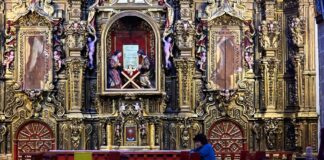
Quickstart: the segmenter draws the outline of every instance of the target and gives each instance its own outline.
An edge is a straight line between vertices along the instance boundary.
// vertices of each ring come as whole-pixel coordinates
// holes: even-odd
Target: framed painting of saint
[[[239,38],[240,36],[239,31],[234,30],[230,30],[226,28],[219,28],[216,30],[212,30],[210,37],[211,44],[214,44],[210,48],[211,52],[210,56],[209,61],[210,66],[208,72],[209,81],[212,82],[216,89],[232,89],[236,88],[237,77],[242,71],[242,62],[240,47],[240,42]]]
[[[19,64],[20,64],[18,76],[20,81],[22,82],[22,90],[50,90],[52,85],[53,77],[53,58],[51,44],[51,35],[49,29],[46,27],[41,28],[41,27],[37,28],[27,27],[22,27],[19,32],[18,44],[19,54]]]

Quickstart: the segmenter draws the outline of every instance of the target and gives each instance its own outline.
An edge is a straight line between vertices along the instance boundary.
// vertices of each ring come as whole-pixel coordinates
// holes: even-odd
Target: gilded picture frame
[[[101,52],[98,57],[100,62],[100,65],[98,73],[98,77],[99,82],[98,89],[102,95],[109,95],[113,96],[116,95],[120,95],[130,93],[145,95],[146,94],[152,95],[153,94],[161,94],[161,85],[162,79],[161,72],[162,68],[161,57],[162,54],[161,49],[161,40],[160,33],[158,27],[152,18],[144,14],[137,11],[124,11],[111,17],[107,24],[103,24],[103,29],[101,43]],[[110,39],[110,34],[109,34],[111,26],[117,21],[121,18],[129,16],[135,16],[140,18],[147,22],[152,28],[154,37],[152,41],[154,46],[155,66],[155,73],[154,71],[156,81],[155,83],[155,87],[147,89],[148,88],[142,89],[112,89],[108,87],[108,63],[109,57],[113,51],[110,50],[112,43],[107,39]]]
[[[54,71],[52,45],[52,36],[51,31],[49,26],[20,26],[18,33],[18,53],[17,60],[16,62],[18,67],[16,75],[17,79],[17,83],[21,84],[20,89],[25,91],[32,90],[37,90],[48,91],[53,89],[53,81]]]

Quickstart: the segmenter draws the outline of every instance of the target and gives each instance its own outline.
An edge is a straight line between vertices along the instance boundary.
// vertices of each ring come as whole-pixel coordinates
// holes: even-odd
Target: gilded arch
[[[100,87],[101,94],[108,94],[107,89],[107,62],[108,56],[107,52],[108,48],[107,44],[108,42],[107,38],[109,33],[109,30],[116,21],[124,17],[133,16],[140,18],[147,22],[151,27],[154,33],[154,39],[155,45],[154,43],[155,48],[156,60],[155,66],[156,70],[155,75],[156,73],[156,90],[140,90],[140,94],[141,93],[150,93],[148,94],[156,93],[160,93],[161,89],[161,66],[160,68],[161,62],[161,52],[160,35],[159,28],[156,22],[149,16],[138,11],[134,11],[130,10],[132,11],[123,11],[117,14],[112,16],[107,23],[102,25],[103,27],[102,26],[101,49],[100,58],[101,66],[100,64],[101,70],[100,72],[101,76],[101,89]],[[118,94],[122,92],[120,91],[115,91],[112,93],[108,93],[111,94]],[[139,93],[138,91],[132,91],[136,93]]]

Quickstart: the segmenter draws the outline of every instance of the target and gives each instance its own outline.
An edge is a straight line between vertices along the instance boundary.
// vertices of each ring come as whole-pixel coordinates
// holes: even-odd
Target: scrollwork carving
[[[176,27],[177,42],[177,46],[180,48],[191,48],[193,46],[194,40],[193,42],[194,29],[193,25],[191,21],[179,20],[176,23],[175,27]]]
[[[4,72],[12,72],[14,68],[14,63],[13,63],[15,58],[16,46],[17,42],[16,35],[16,29],[14,25],[14,22],[8,20],[6,23],[5,38],[5,50],[3,64],[2,63],[3,67],[7,70]]]
[[[121,144],[121,142],[122,138],[121,140],[122,136],[122,128],[120,122],[117,121],[114,128],[114,144],[118,146],[122,145]]]
[[[208,37],[207,39],[208,29],[207,22],[200,20],[196,27],[196,63],[198,64],[200,71],[206,71],[207,57],[207,45]]]
[[[13,19],[16,20],[21,17],[27,14],[31,11],[31,12],[35,12],[40,15],[47,18],[47,19],[51,19],[54,17],[52,17],[54,13],[54,7],[52,4],[52,0],[37,0],[29,1],[19,0],[13,6],[10,12],[8,12],[7,16],[9,19]]]
[[[169,140],[170,145],[170,149],[176,149],[177,142],[176,135],[177,131],[176,130],[176,124],[174,123],[170,123],[168,129],[169,134],[170,132],[170,142]]]
[[[259,25],[259,30],[260,36],[259,36],[261,48],[266,49],[277,48],[280,43],[279,44],[280,38],[280,33],[281,35],[280,27],[279,23],[276,21],[272,21],[268,22],[266,21],[262,21],[260,27]]]
[[[6,104],[7,104],[4,111],[5,117],[11,117],[16,113],[17,109],[17,108],[22,107],[25,103],[22,97],[23,96],[15,95],[15,91],[14,86],[16,84],[8,84],[6,88],[6,96],[5,101],[6,99]]]
[[[187,148],[189,145],[190,136],[189,134],[189,130],[191,127],[191,121],[186,118],[180,126],[181,138],[181,144],[183,148]]]
[[[86,137],[85,143],[86,149],[90,149],[91,147],[91,145],[90,142],[91,144],[90,139],[93,137],[91,135],[93,134],[93,130],[94,130],[92,125],[91,124],[87,124],[85,127],[85,135],[86,133],[85,137]]]
[[[63,47],[64,30],[63,23],[63,19],[59,19],[58,21],[54,21],[53,24],[53,49],[55,65],[55,71],[58,72],[62,69],[62,67],[65,63],[64,58],[65,60],[65,53]]]
[[[246,62],[247,66],[247,69],[248,67],[249,71],[252,71],[254,62],[254,43],[253,39],[255,35],[255,31],[252,20],[248,22],[246,22],[248,29],[244,31],[244,36],[243,41],[244,51],[243,49],[244,54],[244,58]]]
[[[0,125],[0,143],[4,141],[5,140],[6,140],[5,134],[7,133],[7,129],[5,125]]]
[[[292,17],[294,18],[290,18],[288,24],[290,36],[291,36],[290,39],[294,45],[299,46],[303,46],[304,42],[305,26],[305,20],[302,18],[296,17]]]
[[[71,126],[70,124],[71,132],[71,139],[72,147],[74,150],[78,150],[80,148],[81,140],[81,135],[83,128],[82,119],[72,119]]]
[[[275,149],[276,145],[277,147],[279,132],[280,134],[279,125],[279,120],[277,119],[268,119],[266,120],[265,121],[264,129],[266,136],[266,144],[269,150],[270,149]]]
[[[255,113],[255,109],[253,104],[254,98],[252,89],[254,88],[246,81],[243,81],[239,83],[240,90],[241,89],[242,89],[241,93],[236,99],[236,103],[244,107],[244,113],[247,115],[252,117]]]
[[[33,13],[30,13],[24,16],[19,18],[16,23],[20,26],[46,26],[50,27],[52,25],[50,21],[44,17],[35,12],[31,12]]]
[[[70,21],[65,30],[67,31],[67,44],[69,48],[73,49],[78,48],[78,49],[82,49],[86,43],[85,37],[86,29],[86,22],[82,21]]]

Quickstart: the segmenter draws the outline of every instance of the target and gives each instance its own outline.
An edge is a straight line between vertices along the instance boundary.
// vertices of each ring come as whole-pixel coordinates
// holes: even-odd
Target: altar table
[[[171,151],[167,150],[137,151],[92,151],[86,150],[82,151],[60,150],[50,150],[52,151],[41,153],[22,153],[19,159],[26,160],[200,160],[200,157],[198,153],[191,153],[188,151]],[[75,157],[83,157],[81,158],[75,159]]]

